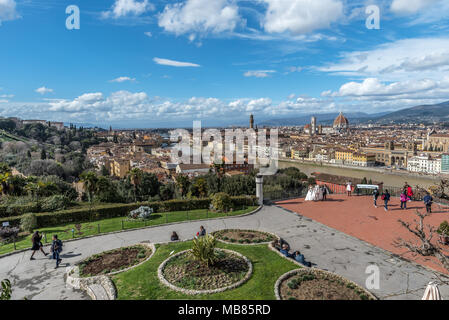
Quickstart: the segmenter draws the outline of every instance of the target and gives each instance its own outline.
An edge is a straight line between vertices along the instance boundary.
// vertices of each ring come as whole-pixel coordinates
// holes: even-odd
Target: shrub
[[[12,295],[11,282],[7,279],[3,280],[2,280],[0,284],[0,300],[10,300]]]
[[[0,239],[5,241],[9,241],[9,239],[14,238],[16,238],[20,230],[18,227],[2,227],[4,228],[0,228]]]
[[[54,195],[44,199],[41,203],[41,210],[45,212],[49,212],[58,210],[62,210],[67,208],[71,205],[71,201],[68,197],[60,195]]]
[[[229,195],[221,192],[222,193],[217,193],[212,196],[212,202],[211,202],[214,209],[214,210],[222,212],[227,212],[231,207],[232,209],[233,204]]]
[[[37,219],[36,214],[32,213],[31,213],[24,215],[21,219],[21,226],[22,230],[31,232],[38,227]]]
[[[216,260],[215,250],[216,244],[216,240],[212,235],[207,235],[193,240],[193,244],[191,252],[192,256],[198,261],[209,266],[213,264]]]
[[[443,221],[440,225],[437,231],[438,233],[439,234],[449,236],[449,225],[448,221]]]

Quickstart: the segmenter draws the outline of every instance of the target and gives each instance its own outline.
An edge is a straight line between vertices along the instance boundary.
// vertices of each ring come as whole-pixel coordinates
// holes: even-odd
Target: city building
[[[349,129],[349,123],[348,119],[344,116],[342,112],[340,112],[340,113],[333,123],[333,128],[334,130],[339,132],[344,131]]]
[[[407,170],[411,172],[421,173],[436,174],[441,173],[442,163],[442,158],[440,157],[433,158],[428,154],[422,154],[409,158],[408,161]]]
[[[443,155],[442,153],[441,169],[441,173],[449,174],[449,153],[444,153]]]

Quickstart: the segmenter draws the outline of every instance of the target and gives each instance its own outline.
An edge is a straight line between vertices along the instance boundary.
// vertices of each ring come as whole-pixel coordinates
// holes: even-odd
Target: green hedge
[[[153,202],[148,202],[129,204],[122,204],[100,205],[94,206],[90,212],[88,205],[81,208],[75,208],[49,213],[36,213],[38,228],[55,226],[72,223],[80,223],[118,217],[123,217],[128,216],[129,212],[142,206],[149,206],[153,208],[154,212],[164,212],[183,211],[201,209],[208,209],[212,200],[208,198],[206,199],[174,200]],[[252,196],[242,196],[238,197],[230,197],[235,208],[243,206],[251,206],[257,203],[256,197]],[[20,222],[21,216],[13,216],[0,219],[0,223],[7,221],[14,226],[19,226]]]
[[[16,216],[20,216],[30,212],[35,212],[39,210],[38,205],[35,203],[30,203],[28,204],[18,204],[4,205],[0,205],[0,218],[12,217]]]

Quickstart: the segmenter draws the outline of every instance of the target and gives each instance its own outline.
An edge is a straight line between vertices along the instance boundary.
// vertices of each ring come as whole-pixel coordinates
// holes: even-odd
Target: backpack
[[[384,194],[382,194],[381,199],[384,200],[386,199],[386,195]]]

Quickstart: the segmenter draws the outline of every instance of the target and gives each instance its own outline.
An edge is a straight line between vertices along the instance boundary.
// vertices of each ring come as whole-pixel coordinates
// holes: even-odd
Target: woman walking
[[[413,191],[411,186],[408,186],[407,188],[407,192],[406,196],[407,195],[409,199],[409,201],[413,200]]]
[[[407,196],[406,192],[404,191],[403,191],[400,196],[401,208],[402,209],[407,209],[407,201],[410,199]]]
[[[42,240],[42,236],[39,233],[39,231],[36,231],[33,235],[31,239],[32,243],[32,247],[31,249],[33,252],[30,258],[30,260],[35,260],[34,258],[34,254],[40,250],[46,257],[48,254],[49,253],[45,253],[43,249],[43,245],[41,241]]]
[[[384,190],[386,191],[382,194],[382,197],[381,197],[384,202],[384,210],[387,211],[388,211],[388,203],[390,199],[390,194],[388,190]]]

